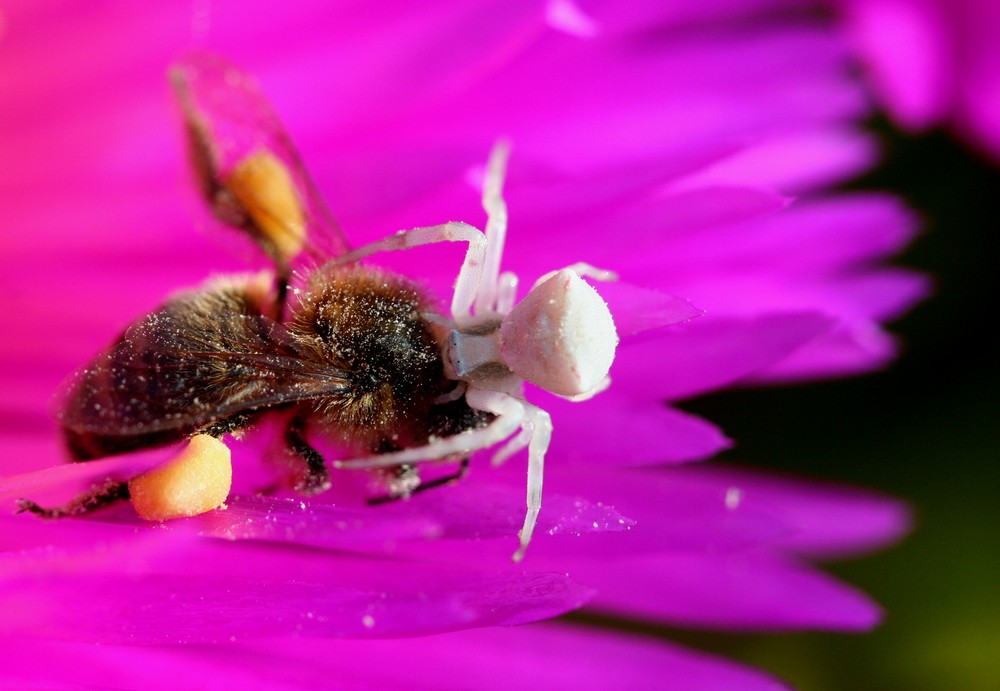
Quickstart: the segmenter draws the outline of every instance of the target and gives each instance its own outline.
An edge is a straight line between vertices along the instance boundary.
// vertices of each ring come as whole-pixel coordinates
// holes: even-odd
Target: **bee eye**
[[[597,291],[572,270],[565,268],[533,288],[525,298],[512,309],[501,324],[499,338],[502,358],[509,368],[523,379],[558,395],[573,396],[591,391],[606,377],[614,359],[618,336],[608,307]]]

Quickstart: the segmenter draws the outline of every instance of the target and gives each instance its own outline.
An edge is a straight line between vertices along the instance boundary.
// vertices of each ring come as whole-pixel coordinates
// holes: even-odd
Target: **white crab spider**
[[[334,260],[335,264],[351,263],[372,254],[446,241],[466,241],[469,247],[458,276],[451,305],[451,331],[445,352],[446,372],[463,384],[468,406],[496,415],[486,427],[431,441],[427,445],[369,457],[334,462],[335,467],[350,468],[389,467],[463,455],[508,440],[493,456],[492,463],[499,464],[524,447],[528,447],[527,510],[514,560],[520,562],[531,539],[541,504],[544,459],[552,433],[551,416],[525,399],[522,384],[526,381],[571,400],[583,400],[605,389],[619,339],[609,310],[602,298],[581,276],[603,281],[615,280],[615,274],[579,263],[541,277],[521,302],[515,305],[516,276],[499,272],[507,224],[507,208],[501,192],[510,147],[500,142],[490,155],[481,200],[488,219],[485,233],[464,223],[451,223],[405,231],[353,251]]]

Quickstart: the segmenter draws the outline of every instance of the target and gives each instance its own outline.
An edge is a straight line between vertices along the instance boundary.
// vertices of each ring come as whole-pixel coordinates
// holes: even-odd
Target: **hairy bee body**
[[[60,423],[73,459],[84,460],[170,443],[199,432],[217,436],[246,427],[270,411],[287,411],[301,437],[310,427],[358,452],[381,452],[425,443],[433,435],[452,433],[476,424],[480,417],[461,401],[437,405],[436,400],[456,384],[444,375],[441,345],[447,333],[428,319],[433,310],[416,286],[402,277],[359,266],[323,268],[313,274],[287,319],[279,322],[273,316],[279,311],[268,289],[267,276],[217,280],[202,289],[173,298],[157,310],[131,325],[116,341],[78,374],[69,391]]]

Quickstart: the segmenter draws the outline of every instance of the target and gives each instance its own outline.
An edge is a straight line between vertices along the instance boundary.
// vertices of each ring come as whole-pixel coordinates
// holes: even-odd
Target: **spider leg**
[[[451,222],[442,225],[423,227],[397,233],[384,239],[358,248],[333,260],[331,265],[339,265],[353,262],[376,253],[403,250],[418,246],[440,242],[467,242],[469,247],[457,280],[451,306],[452,317],[458,320],[468,320],[471,315],[471,309],[481,287],[487,244],[486,236],[476,228],[460,222]]]
[[[513,556],[515,562],[522,560],[530,542],[541,506],[544,459],[550,443],[552,430],[551,418],[547,412],[527,402],[516,398],[507,393],[472,388],[467,394],[467,401],[471,407],[497,414],[499,420],[508,410],[517,410],[521,432],[503,447],[493,458],[493,464],[502,463],[507,457],[526,446],[528,447],[528,467],[526,505],[527,509],[520,535],[520,546]]]
[[[475,302],[475,312],[481,314],[497,311],[503,313],[499,306],[500,296],[504,289],[500,281],[500,268],[508,222],[508,211],[502,192],[510,150],[509,142],[501,141],[494,146],[487,165],[482,194],[482,206],[487,215],[487,222],[485,232],[487,245],[481,282]]]
[[[527,509],[523,526],[519,534],[520,546],[513,556],[515,562],[521,561],[530,542],[541,506],[544,460],[551,438],[552,428],[551,418],[547,412],[530,404],[526,404],[525,426],[530,425],[532,430],[528,447],[529,458],[528,463],[526,505]]]
[[[582,277],[587,277],[599,282],[614,282],[618,280],[618,275],[613,271],[601,269],[585,262],[577,262],[562,269],[548,272],[537,279],[533,287],[540,285],[556,274],[560,271],[567,270],[571,271]]]
[[[499,277],[496,284],[496,302],[495,309],[498,314],[505,315],[513,309],[516,301],[516,291],[519,281],[517,275],[512,272],[503,272]]]
[[[476,314],[492,313],[505,306],[507,312],[513,305],[517,278],[508,272],[500,276],[499,268],[504,246],[507,224],[507,207],[502,195],[502,189],[510,146],[504,141],[494,147],[489,160],[483,187],[482,204],[487,214],[487,224],[485,234],[469,225],[455,222],[403,231],[382,240],[360,247],[333,260],[332,265],[351,263],[376,253],[396,251],[433,243],[463,241],[470,244],[456,283],[451,306],[451,317],[460,323],[470,321],[474,307]]]

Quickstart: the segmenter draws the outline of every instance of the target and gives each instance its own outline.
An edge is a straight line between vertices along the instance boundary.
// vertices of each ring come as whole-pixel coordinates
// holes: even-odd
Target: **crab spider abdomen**
[[[558,395],[573,396],[591,391],[604,380],[614,359],[618,338],[609,308],[596,290],[571,269],[563,269],[536,286],[502,321],[499,331],[499,347],[501,358],[508,368],[521,378]]]

